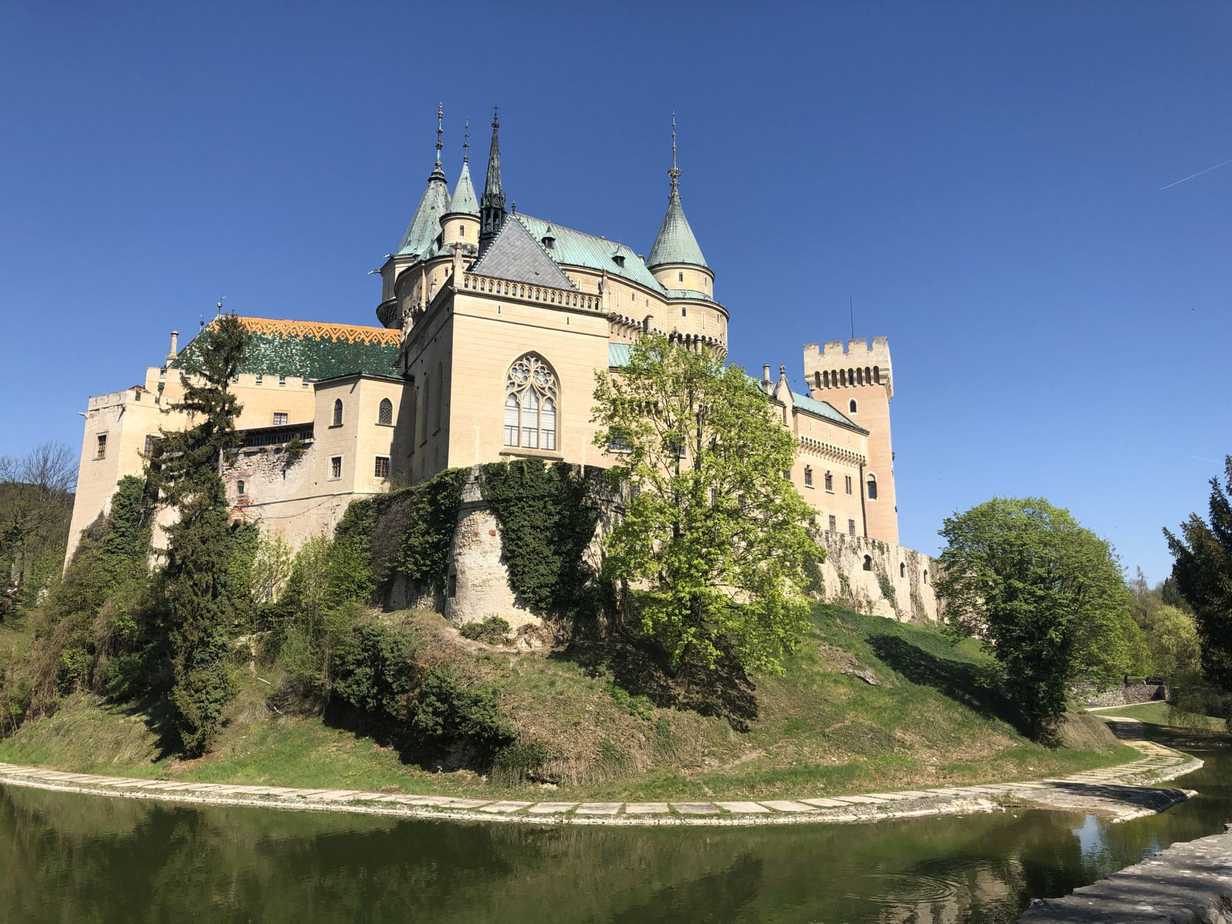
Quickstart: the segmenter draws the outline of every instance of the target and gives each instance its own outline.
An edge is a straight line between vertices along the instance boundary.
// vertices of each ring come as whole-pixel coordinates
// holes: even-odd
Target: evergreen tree
[[[221,461],[239,446],[233,423],[241,408],[227,386],[239,371],[247,336],[237,317],[230,315],[217,318],[196,338],[197,370],[193,376],[184,375],[185,395],[172,409],[188,415],[191,425],[182,431],[164,432],[156,480],[165,501],[176,509],[180,518],[168,531],[169,544],[164,575],[173,681],[170,699],[184,752],[192,757],[206,752],[221,725],[223,712],[234,691],[227,664],[231,595],[232,538],[224,487],[219,471]]]
[[[1180,527],[1180,536],[1164,530],[1174,561],[1172,576],[1177,589],[1194,614],[1202,649],[1202,665],[1208,680],[1223,691],[1232,691],[1232,503],[1229,498],[1232,488],[1232,455],[1225,459],[1225,485],[1216,478],[1210,481],[1209,523],[1194,512]]]

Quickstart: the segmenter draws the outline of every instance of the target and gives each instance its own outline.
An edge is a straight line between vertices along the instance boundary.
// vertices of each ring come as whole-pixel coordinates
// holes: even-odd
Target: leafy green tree
[[[1221,485],[1217,478],[1210,480],[1209,523],[1194,512],[1180,527],[1180,535],[1163,530],[1174,559],[1172,574],[1177,589],[1194,613],[1202,650],[1202,663],[1207,679],[1222,690],[1232,691],[1232,502],[1228,499],[1232,489],[1232,455],[1225,458],[1225,484]]]
[[[227,386],[238,373],[245,349],[246,333],[236,316],[219,316],[196,339],[197,373],[184,376],[185,395],[172,409],[188,415],[192,425],[181,431],[163,431],[160,464],[154,473],[165,501],[177,510],[179,518],[168,532],[168,548],[164,578],[174,681],[170,697],[176,725],[186,755],[204,754],[221,726],[224,708],[233,694],[233,684],[227,668],[228,630],[233,605],[231,571],[233,546],[224,486],[219,473],[220,461],[239,446],[233,422],[241,407]]]
[[[937,590],[944,603],[946,618],[956,629],[980,638],[1002,666],[1005,695],[1022,717],[1026,732],[1038,740],[1053,740],[1066,710],[1068,688],[1077,680],[1108,682],[1131,665],[1136,641],[1129,627],[1137,628],[1129,614],[1130,595],[1109,543],[1079,525],[1067,511],[1038,498],[1004,499],[997,498],[945,520],[941,533],[948,545],[941,556]]]
[[[1150,673],[1160,675],[1171,683],[1193,677],[1201,671],[1201,646],[1194,617],[1173,606],[1162,604],[1151,613],[1150,622],[1145,631],[1150,655]]]
[[[710,349],[688,350],[661,336],[647,336],[633,346],[629,364],[616,375],[598,374],[595,395],[596,444],[615,452],[613,475],[629,487],[624,516],[607,542],[605,565],[608,575],[634,587],[642,630],[662,644],[676,668],[691,660],[713,667],[727,651],[747,669],[781,670],[784,656],[803,634],[807,613],[808,563],[821,555],[809,533],[813,514],[786,477],[794,461],[795,441],[790,431],[772,418],[768,397],[737,367],[725,365],[722,353]]]

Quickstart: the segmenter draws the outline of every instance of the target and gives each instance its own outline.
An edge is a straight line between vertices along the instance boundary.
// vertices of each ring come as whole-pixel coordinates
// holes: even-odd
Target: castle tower
[[[668,172],[670,186],[668,206],[659,231],[646,263],[656,280],[668,290],[699,292],[708,298],[713,299],[714,275],[706,261],[684,212],[679,191],[679,170],[677,162],[677,139],[676,120],[673,114],[672,127],[672,165]]]
[[[494,110],[488,163],[484,189],[479,211],[481,224],[479,235],[479,252],[482,254],[498,232],[506,217],[505,200],[502,184],[499,142],[499,121],[498,110]]]
[[[464,253],[476,254],[478,248],[481,225],[480,210],[473,187],[469,169],[469,123],[464,134],[462,167],[449,204],[448,212],[441,217],[442,243],[445,249],[451,252],[455,244],[461,244]]]
[[[862,474],[862,486],[868,537],[898,544],[899,539],[890,415],[890,402],[893,396],[893,381],[890,349],[887,337],[875,337],[871,346],[864,340],[826,342],[823,347],[811,343],[804,348],[804,371],[812,398],[826,401],[869,432],[869,458]]]

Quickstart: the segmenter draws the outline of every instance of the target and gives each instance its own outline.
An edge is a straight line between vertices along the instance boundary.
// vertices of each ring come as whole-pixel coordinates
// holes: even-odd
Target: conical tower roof
[[[462,213],[479,217],[479,206],[471,180],[468,162],[464,159],[460,174],[447,210],[452,213]]]
[[[679,171],[677,162],[676,124],[673,116],[672,145],[672,166],[668,173],[670,181],[670,189],[668,207],[657,236],[646,263],[651,268],[659,265],[680,263],[708,267],[703,254],[684,212],[679,192]]]
[[[437,106],[436,159],[425,190],[395,253],[401,255],[428,256],[440,231],[440,217],[449,211],[450,197],[446,177],[441,166],[441,151],[443,144],[443,107]]]

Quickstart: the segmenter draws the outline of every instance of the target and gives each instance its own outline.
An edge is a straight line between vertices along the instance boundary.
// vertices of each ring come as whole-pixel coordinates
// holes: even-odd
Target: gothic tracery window
[[[558,398],[558,380],[553,370],[542,357],[534,353],[527,353],[516,360],[510,367],[507,378],[504,411],[504,445],[531,449],[556,450],[557,442],[556,406]]]

